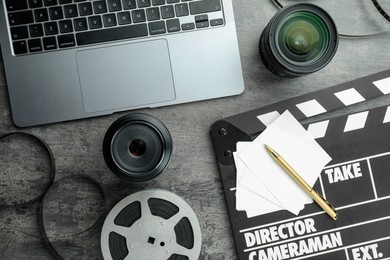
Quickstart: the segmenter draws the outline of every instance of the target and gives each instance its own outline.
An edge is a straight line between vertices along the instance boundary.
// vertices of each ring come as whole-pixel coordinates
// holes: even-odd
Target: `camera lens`
[[[273,73],[282,77],[296,77],[305,75],[319,70],[327,65],[331,60],[335,54],[338,46],[338,35],[336,26],[332,19],[323,9],[311,4],[297,4],[282,8],[278,11],[265,28],[260,38],[260,54],[264,64]]]
[[[106,134],[103,141],[103,152],[105,160],[109,168],[116,174],[123,179],[134,182],[138,182],[150,180],[160,174],[167,166],[171,156],[172,150],[172,139],[167,128],[157,119],[149,115],[145,114],[135,113],[120,118],[111,125]]]

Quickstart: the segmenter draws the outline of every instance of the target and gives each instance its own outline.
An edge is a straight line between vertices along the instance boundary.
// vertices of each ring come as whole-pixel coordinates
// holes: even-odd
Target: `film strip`
[[[55,176],[55,163],[52,151],[45,141],[38,137],[28,133],[22,132],[13,132],[0,136],[0,151],[2,155],[0,162],[0,173],[2,177],[0,195],[0,206],[4,207],[25,205],[29,205],[34,202],[40,200],[53,183]],[[34,160],[25,160],[28,158],[34,158]]]
[[[105,194],[101,185],[95,180],[88,175],[80,174],[75,174],[64,177],[56,181],[45,194],[41,202],[39,216],[41,233],[51,253],[58,259],[72,259],[76,256],[82,256],[86,258],[95,258],[100,246],[99,242],[100,238],[100,233],[103,217],[106,210],[106,201]]]
[[[364,38],[368,37],[377,36],[381,34],[388,33],[390,32],[388,31],[383,31],[381,32],[369,34],[354,35],[350,34],[340,34],[339,33],[340,37],[351,38]],[[379,12],[386,20],[390,22],[390,17],[378,2],[377,0],[371,0],[375,7]],[[284,5],[278,0],[271,0],[272,3],[279,8],[279,9],[284,7]]]
[[[378,2],[377,0],[372,0],[373,3],[376,8],[385,19],[390,22],[390,17],[387,13]]]
[[[99,224],[105,209],[105,197],[102,187],[93,179],[87,175],[77,174],[62,178],[54,182],[55,176],[55,162],[52,151],[45,141],[34,135],[23,132],[14,132],[0,136],[0,152],[3,156],[0,160],[1,177],[0,210],[9,214],[5,221],[1,220],[3,226],[12,233],[41,239],[45,241],[51,252],[58,259],[72,259],[76,255],[95,257],[91,252],[91,248],[96,248],[95,252],[99,252],[100,230]],[[30,227],[36,222],[31,220],[31,214],[38,204],[40,205],[39,216],[39,226],[37,230]],[[73,245],[73,250],[68,249]]]
[[[235,210],[235,166],[231,155],[235,148],[237,141],[251,141],[262,131],[271,120],[286,110],[290,111],[299,121],[304,119],[361,102],[390,93],[390,70],[382,72],[352,81],[244,113],[218,121],[211,128],[211,136],[214,146],[231,222],[239,259],[362,259],[363,251],[373,259],[390,258],[390,230],[388,225],[390,202],[389,190],[390,179],[386,172],[389,167],[390,141],[390,107],[386,106],[345,116],[338,117],[306,125],[307,130],[314,135],[317,141],[333,159],[323,171],[314,188],[331,201],[339,212],[339,220],[332,222],[316,204],[309,204],[297,217],[286,211],[280,211],[247,219],[246,213]],[[328,241],[333,247],[325,245]]]
[[[145,190],[133,194],[126,197],[113,207],[106,219],[102,228],[101,243],[102,252],[104,259],[122,260],[125,259],[157,259],[180,260],[195,260],[199,257],[201,246],[201,236],[199,224],[195,214],[189,205],[182,199],[176,195],[167,191],[159,190]]]

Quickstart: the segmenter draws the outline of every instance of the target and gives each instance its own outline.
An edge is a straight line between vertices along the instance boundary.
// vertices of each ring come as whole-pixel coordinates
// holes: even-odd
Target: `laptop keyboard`
[[[11,39],[12,37],[14,54],[16,55],[49,51],[127,39],[183,32],[220,26],[224,24],[224,20],[222,11],[221,0],[5,0]]]

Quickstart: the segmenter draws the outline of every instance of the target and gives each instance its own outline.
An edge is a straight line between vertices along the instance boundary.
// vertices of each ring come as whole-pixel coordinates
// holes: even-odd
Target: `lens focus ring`
[[[124,179],[133,182],[140,182],[149,180],[159,175],[168,165],[172,152],[172,139],[170,133],[163,123],[150,115],[138,113],[134,113],[121,117],[112,124],[107,131],[103,141],[103,154],[107,165],[115,174]]]
[[[323,9],[311,4],[298,4],[281,8],[275,15],[268,24],[262,33],[259,44],[260,55],[265,66],[273,73],[282,77],[296,77],[305,75],[319,70],[328,64],[335,54],[338,44],[338,34],[335,24],[332,19]]]

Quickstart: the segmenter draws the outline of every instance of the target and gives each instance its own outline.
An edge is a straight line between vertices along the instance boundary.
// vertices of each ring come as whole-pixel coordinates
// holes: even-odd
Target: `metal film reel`
[[[104,259],[123,260],[137,259],[154,260],[193,260],[198,259],[201,248],[201,233],[198,220],[194,212],[188,204],[178,196],[170,192],[162,190],[144,190],[128,196],[115,205],[108,215],[103,226],[101,236],[101,248]]]

